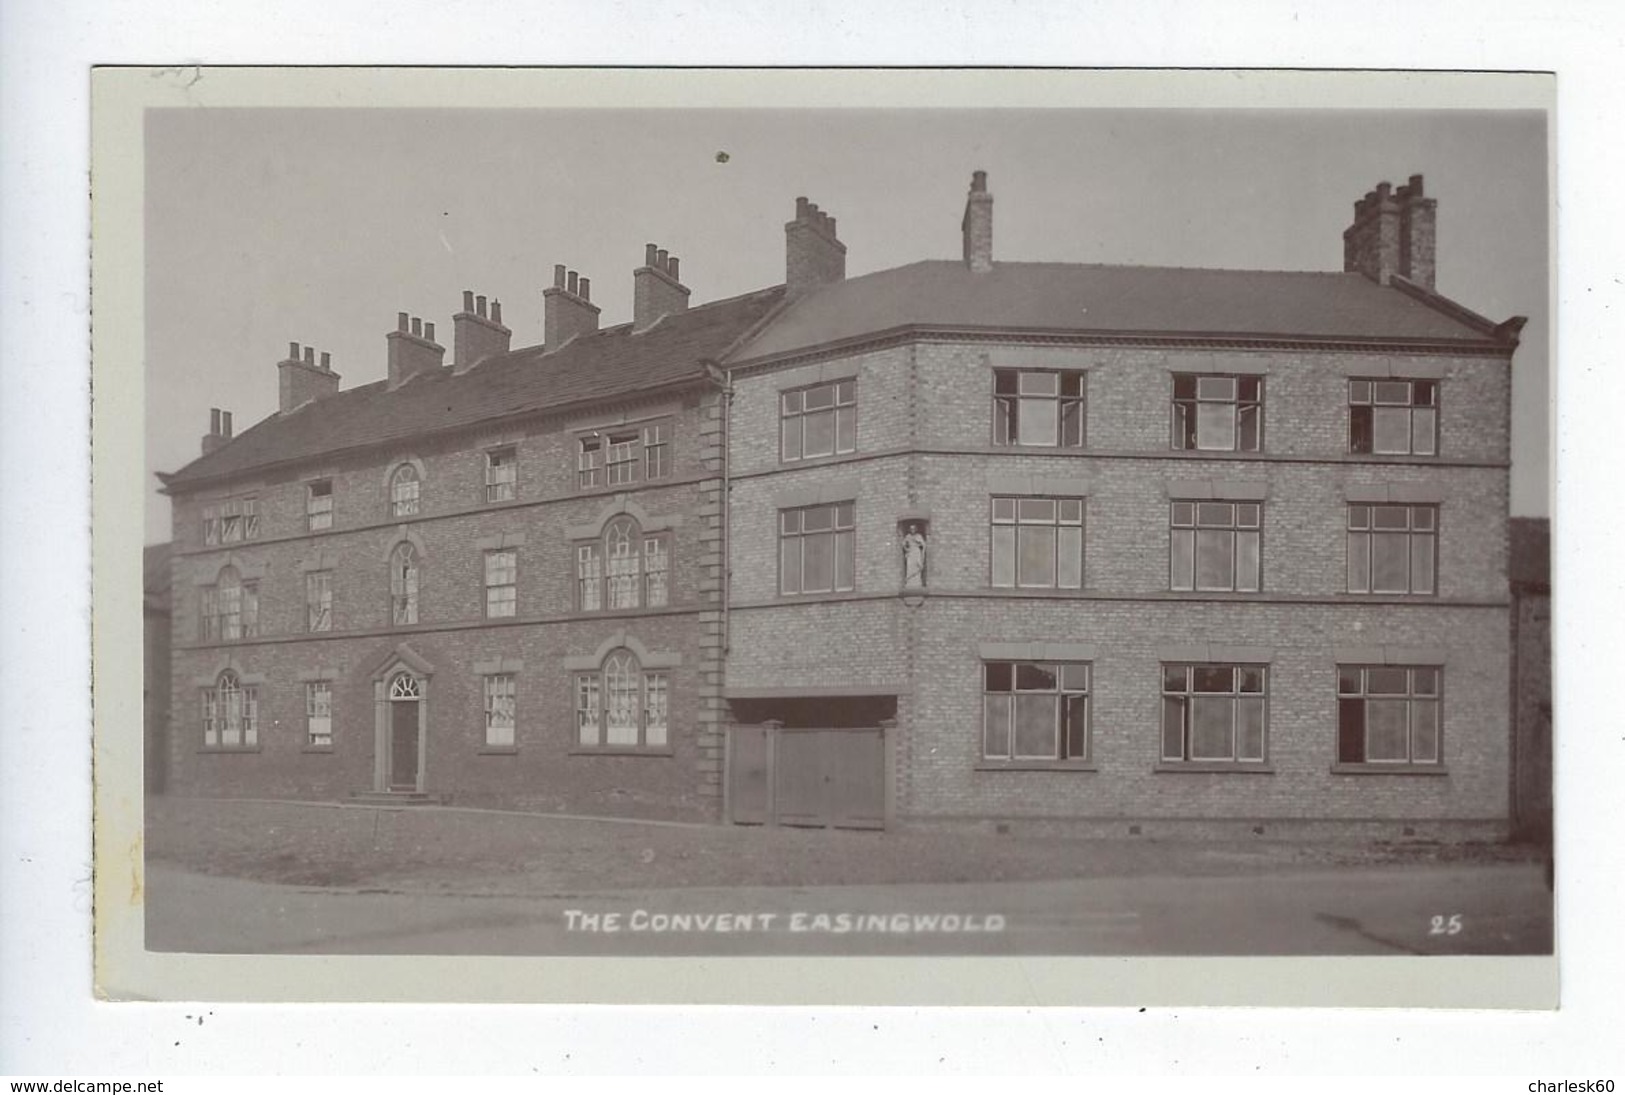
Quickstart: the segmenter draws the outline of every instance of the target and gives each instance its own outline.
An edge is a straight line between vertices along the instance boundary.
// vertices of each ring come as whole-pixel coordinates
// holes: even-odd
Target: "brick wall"
[[[735,375],[731,443],[731,620],[727,686],[738,689],[896,689],[899,727],[893,738],[898,813],[917,820],[971,817],[1339,820],[1383,825],[1397,819],[1497,827],[1507,819],[1508,764],[1506,556],[1508,369],[1501,358],[1018,346],[919,342],[806,365]],[[1095,771],[977,771],[981,725],[980,643],[1035,641],[1093,644],[1096,650]],[[1158,772],[1161,653],[1192,640],[1270,647],[1269,773]],[[1337,648],[1384,645],[1444,650],[1445,775],[1335,774]],[[1023,476],[1068,486],[1086,498],[1085,589],[1079,594],[1011,595],[990,589],[989,497]],[[1169,502],[1193,483],[1244,482],[1263,491],[1263,593],[1203,596],[1169,592]],[[1346,591],[1346,504],[1378,487],[1415,491],[1440,505],[1437,597],[1350,597]],[[1081,451],[997,448],[991,445],[992,369],[1000,367],[1086,370],[1087,446]],[[779,597],[777,511],[788,500],[836,494],[856,500],[857,587],[850,595]],[[1188,371],[1265,376],[1265,451],[1258,455],[1169,451],[1170,373]],[[1439,458],[1368,457],[1348,454],[1347,378],[1389,376],[1440,381]],[[853,455],[782,464],[778,455],[780,391],[847,376],[857,379],[857,450]],[[929,513],[929,593],[917,607],[901,598],[900,518]]]
[[[281,480],[234,484],[234,490],[175,499],[173,789],[181,793],[333,798],[372,788],[374,746],[373,671],[402,641],[436,668],[429,681],[427,790],[465,802],[501,802],[551,809],[689,816],[714,812],[720,755],[715,731],[720,649],[701,641],[719,607],[717,511],[720,399],[709,395],[611,410],[400,450],[367,462],[313,467]],[[603,756],[571,754],[575,731],[573,673],[562,668],[562,658],[593,654],[607,638],[623,630],[650,651],[681,657],[669,671],[672,756]],[[584,614],[576,609],[576,535],[623,508],[666,527],[671,542],[668,607]],[[671,475],[650,485],[577,491],[576,440],[584,430],[656,419],[670,423]],[[201,686],[229,664],[259,683],[261,749],[244,753],[202,752]],[[236,643],[201,643],[200,593],[229,561],[259,582],[259,635]],[[483,691],[476,661],[519,658],[517,752],[483,754]],[[211,498],[251,494],[257,499],[261,534],[256,540],[210,549],[202,545],[201,508]],[[518,540],[517,616],[485,620],[484,545]],[[393,546],[409,536],[421,547],[418,625],[392,627],[388,559]],[[299,677],[317,669],[334,671],[335,741],[331,753],[304,749],[304,683]],[[485,451],[512,444],[519,454],[516,501],[484,503]],[[333,573],[333,628],[325,634],[306,633],[305,571],[316,567]],[[390,516],[387,476],[406,458],[424,467],[418,516]],[[335,503],[332,530],[311,535],[306,529],[306,482],[330,477]]]

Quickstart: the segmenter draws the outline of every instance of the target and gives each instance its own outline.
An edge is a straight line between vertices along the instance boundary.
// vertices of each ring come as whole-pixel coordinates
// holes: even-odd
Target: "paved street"
[[[154,862],[146,880],[149,949],[218,953],[478,954],[495,955],[602,954],[849,954],[1299,955],[1526,954],[1551,951],[1552,903],[1538,864],[1508,864],[1394,867],[1205,877],[1150,876],[1043,882],[609,891],[542,896],[429,894],[284,886],[197,874]]]

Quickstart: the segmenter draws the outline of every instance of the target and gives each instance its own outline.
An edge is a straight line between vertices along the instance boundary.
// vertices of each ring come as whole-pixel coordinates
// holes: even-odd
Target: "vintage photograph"
[[[196,955],[1410,957],[1424,981],[1440,956],[1550,956],[1555,948],[1549,542],[1550,119],[1543,109],[1370,109],[1357,97],[1307,108],[930,107],[353,106],[149,107],[141,131],[145,492],[141,906],[145,951]]]

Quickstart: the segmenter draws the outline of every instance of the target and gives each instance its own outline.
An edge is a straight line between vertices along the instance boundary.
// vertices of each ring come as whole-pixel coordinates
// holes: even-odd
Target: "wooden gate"
[[[818,729],[746,725],[734,727],[730,734],[729,767],[729,817],[733,823],[873,829],[884,829],[886,809],[886,747],[882,728]]]

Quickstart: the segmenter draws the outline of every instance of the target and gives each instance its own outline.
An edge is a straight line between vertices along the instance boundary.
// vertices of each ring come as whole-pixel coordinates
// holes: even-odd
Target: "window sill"
[[[811,457],[806,457],[787,460],[781,457],[778,466],[779,470],[790,470],[798,468],[822,466],[838,463],[849,460],[858,455],[855,449],[849,452],[840,452]]]
[[[516,755],[519,751],[517,746],[511,745],[483,745],[477,751],[477,755]]]
[[[1275,774],[1275,768],[1272,764],[1252,762],[1171,762],[1165,761],[1155,765],[1153,771],[1159,773],[1224,773]]]
[[[637,757],[674,757],[674,750],[671,746],[658,747],[613,746],[574,746],[569,751],[570,756],[614,756]]]
[[[1445,766],[1437,764],[1391,763],[1351,763],[1339,762],[1332,765],[1330,769],[1331,773],[1342,775],[1383,775],[1439,777],[1449,776],[1449,771]]]
[[[198,749],[198,753],[213,754],[256,754],[262,752],[262,746],[258,745],[248,746],[211,746],[205,745]]]
[[[331,754],[335,751],[333,746],[329,745],[306,745],[301,748],[301,753],[318,754]]]
[[[983,761],[976,764],[974,770],[980,772],[1014,771],[1027,772],[1039,771],[1058,772],[1099,772],[1097,764],[1088,762],[1050,761],[1033,760],[1004,762],[992,761]]]

